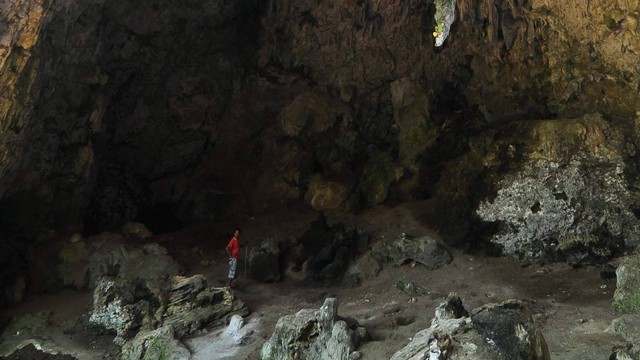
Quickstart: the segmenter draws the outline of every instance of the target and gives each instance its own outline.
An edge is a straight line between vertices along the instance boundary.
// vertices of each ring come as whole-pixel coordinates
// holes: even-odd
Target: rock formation
[[[131,280],[116,280],[106,277],[101,279],[95,288],[90,322],[115,331],[117,335],[114,341],[123,347],[123,352],[139,353],[138,348],[162,334],[163,338],[180,338],[206,327],[223,325],[233,314],[248,315],[248,309],[242,301],[236,298],[230,288],[215,288],[207,285],[206,279],[200,274],[188,278],[178,276],[166,279],[153,281]]]
[[[293,315],[288,315],[279,319],[272,337],[264,344],[260,356],[261,360],[284,360],[307,359],[330,360],[345,360],[352,359],[352,355],[361,341],[367,339],[366,331],[355,324],[350,325],[337,315],[337,300],[333,298],[327,298],[319,310],[304,309]]]
[[[488,304],[473,310],[470,315],[464,308],[461,299],[455,294],[450,294],[445,301],[436,309],[434,318],[430,327],[417,333],[406,347],[394,354],[390,360],[427,359],[431,360],[446,359],[457,360],[470,359],[517,359],[550,360],[549,352],[543,337],[536,328],[526,304],[516,300],[508,300],[498,304]]]

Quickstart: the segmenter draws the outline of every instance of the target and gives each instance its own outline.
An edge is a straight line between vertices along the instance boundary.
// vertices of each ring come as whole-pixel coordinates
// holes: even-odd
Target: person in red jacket
[[[239,242],[240,230],[238,227],[234,232],[234,234],[232,238],[229,242],[226,247],[226,251],[229,257],[229,265],[228,282],[228,286],[231,286],[236,276],[237,263],[240,253],[240,246]]]

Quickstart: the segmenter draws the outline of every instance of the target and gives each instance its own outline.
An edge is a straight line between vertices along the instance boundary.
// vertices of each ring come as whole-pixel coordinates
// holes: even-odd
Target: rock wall
[[[63,232],[99,233],[132,218],[147,223],[154,232],[168,231],[192,221],[211,221],[233,212],[254,212],[304,199],[317,210],[345,211],[387,202],[419,199],[445,193],[452,198],[461,194],[438,186],[448,161],[468,152],[470,135],[512,121],[551,118],[571,118],[595,111],[630,135],[625,141],[637,143],[638,66],[635,56],[640,5],[637,1],[457,0],[455,20],[443,45],[435,48],[436,6],[432,0],[315,1],[270,0],[151,3],[64,0],[7,0],[0,5],[0,215],[2,228],[33,239],[49,226]],[[476,199],[465,199],[448,212],[463,215]],[[633,154],[620,159],[623,163],[635,162]]]

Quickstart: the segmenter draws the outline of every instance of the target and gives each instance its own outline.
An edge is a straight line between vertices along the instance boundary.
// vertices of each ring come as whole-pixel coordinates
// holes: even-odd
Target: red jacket
[[[229,253],[231,258],[237,259],[239,258],[240,250],[238,239],[234,236],[229,242],[227,246],[226,247],[227,252]]]

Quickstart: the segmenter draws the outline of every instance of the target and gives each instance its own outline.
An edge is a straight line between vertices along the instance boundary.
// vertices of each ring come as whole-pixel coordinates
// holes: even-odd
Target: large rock
[[[226,322],[226,318],[235,314],[244,315],[249,314],[245,304],[234,296],[233,292],[228,288],[216,288],[207,286],[206,279],[200,274],[188,278],[177,276],[163,281],[159,280],[149,281],[102,278],[94,290],[92,310],[90,320],[93,323],[116,331],[117,335],[114,341],[119,344],[124,344],[138,335],[140,331],[151,331],[162,326],[171,326],[176,336],[181,337],[194,332],[206,326],[216,326]]]
[[[293,315],[284,316],[278,320],[273,335],[262,347],[260,360],[292,360],[303,359],[326,360],[348,360],[357,347],[360,341],[366,333],[363,328],[359,328],[356,323],[351,327],[337,315],[337,300],[333,298],[327,298],[320,310],[304,309]]]
[[[608,360],[640,360],[640,348],[637,344],[627,344],[623,346],[615,346],[611,355]]]
[[[640,255],[634,255],[623,258],[616,271],[617,287],[614,294],[613,309],[618,313],[636,314],[640,312]]]
[[[69,243],[64,245],[59,254],[60,260],[56,270],[64,285],[76,287],[93,289],[101,278],[105,276],[129,280],[139,279],[144,280],[150,280],[163,279],[178,275],[182,272],[182,267],[168,254],[166,249],[156,243],[149,243],[142,246],[131,245],[126,242],[122,235],[114,233],[105,233]]]
[[[384,244],[374,249],[374,255],[379,259],[383,261],[388,262],[395,266],[400,266],[409,261],[415,261],[426,266],[429,269],[437,269],[451,262],[451,256],[438,242],[434,237],[428,236],[424,236],[416,238],[412,238],[403,232],[398,238],[389,243]]]
[[[314,280],[331,282],[339,279],[343,276],[356,252],[360,233],[354,228],[347,228],[341,223],[329,226],[325,216],[321,214],[317,221],[312,222],[310,227],[302,236],[300,240],[304,249],[304,256],[306,256],[306,269],[310,278]]]
[[[515,300],[509,300],[496,304],[488,304],[476,309],[469,315],[463,306],[460,298],[455,294],[450,294],[447,299],[436,309],[435,316],[430,327],[417,333],[406,347],[394,354],[390,360],[405,360],[422,359],[437,360],[441,359],[462,360],[490,359],[499,360],[549,360],[550,356],[545,340],[536,328],[527,305],[523,302]]]
[[[153,359],[161,360],[165,359],[178,360],[187,360],[191,359],[191,353],[180,341],[175,338],[174,332],[172,326],[164,326],[155,330],[146,332],[141,332],[133,339],[125,344],[122,349],[122,359],[129,360],[144,360]]]
[[[482,220],[492,224],[489,240],[504,253],[529,260],[536,259],[551,261],[565,260],[572,265],[600,264],[615,256],[620,255],[625,248],[631,251],[638,248],[640,236],[640,221],[636,215],[637,201],[628,180],[636,171],[627,165],[627,159],[635,150],[629,147],[622,128],[608,123],[600,115],[589,115],[579,119],[538,121],[502,127],[501,131],[514,131],[505,137],[494,133],[490,139],[484,135],[473,141],[474,149],[467,158],[466,171],[472,172],[480,166],[480,173],[489,189],[495,188],[495,192],[485,190],[484,196],[475,213]]]
[[[271,238],[262,242],[262,244],[258,247],[253,247],[250,252],[248,260],[249,274],[255,279],[266,282],[272,282],[281,280],[280,267],[280,250],[277,238]]]

